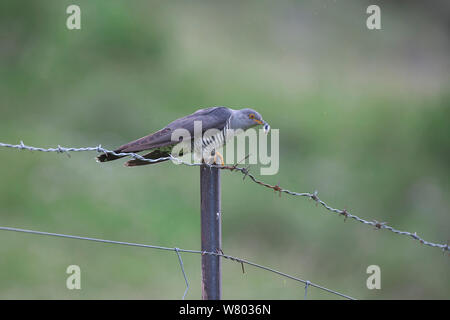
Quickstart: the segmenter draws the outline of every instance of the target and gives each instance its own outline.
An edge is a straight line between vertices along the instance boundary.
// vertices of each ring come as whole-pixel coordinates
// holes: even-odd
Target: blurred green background
[[[449,239],[450,99],[450,7],[448,1],[276,1],[0,1],[0,141],[46,147],[102,145],[110,149],[159,129],[164,125],[199,108],[217,105],[256,108],[273,127],[280,130],[280,169],[278,175],[261,177],[267,182],[300,192],[319,191],[319,196],[328,203],[370,220],[386,221],[398,229],[416,232],[426,240],[445,244]],[[281,197],[236,173],[222,172],[223,252],[274,268],[361,299],[448,299],[450,295],[449,257],[436,248],[426,247],[411,239],[335,216],[305,198]],[[189,249],[200,249],[199,169],[167,163],[127,170],[120,161],[100,165],[94,161],[95,153],[74,153],[70,156],[5,149],[0,150],[0,225]],[[0,231],[0,299],[82,299],[181,299],[186,286],[175,253]],[[304,285],[248,266],[244,275],[239,264],[223,260],[223,298],[228,299],[304,299]],[[200,299],[200,256],[181,254],[191,287],[186,298]],[[66,267],[72,264],[80,265],[82,274],[81,290],[66,290]],[[372,32],[366,28],[367,5],[380,4],[382,30]],[[382,290],[366,289],[366,268],[373,263],[381,267]],[[81,30],[66,29],[66,7],[72,3],[81,6]],[[308,299],[334,299],[338,298],[310,287]]]

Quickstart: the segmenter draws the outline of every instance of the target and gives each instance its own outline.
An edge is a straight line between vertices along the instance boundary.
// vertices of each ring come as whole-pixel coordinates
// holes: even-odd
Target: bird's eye
[[[252,119],[256,118],[255,117],[255,116],[252,112],[250,115],[249,113],[249,118]]]

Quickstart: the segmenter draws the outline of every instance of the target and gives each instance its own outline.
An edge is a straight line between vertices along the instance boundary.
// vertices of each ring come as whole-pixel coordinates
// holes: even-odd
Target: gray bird
[[[214,155],[214,163],[217,155],[221,158],[221,164],[224,164],[222,155],[215,150],[224,145],[234,135],[229,133],[240,129],[244,131],[250,128],[258,125],[262,125],[266,133],[270,130],[270,126],[265,122],[260,114],[254,110],[247,108],[239,110],[235,110],[227,107],[212,107],[201,109],[192,114],[173,121],[164,128],[156,132],[121,146],[114,150],[115,153],[135,153],[148,150],[150,152],[142,156],[148,159],[157,159],[170,156],[174,147],[180,143],[191,143],[191,150],[197,151],[204,150]],[[191,136],[189,141],[173,140],[171,135],[178,129],[185,129]],[[130,167],[144,165],[161,162],[167,160],[162,160],[154,162],[149,162],[137,159],[126,161],[125,165]],[[97,162],[104,162],[123,158],[110,153],[106,153],[97,157]],[[195,137],[194,132],[194,121],[201,121],[202,129],[202,133],[200,137]],[[206,130],[215,131],[213,134],[205,134]]]

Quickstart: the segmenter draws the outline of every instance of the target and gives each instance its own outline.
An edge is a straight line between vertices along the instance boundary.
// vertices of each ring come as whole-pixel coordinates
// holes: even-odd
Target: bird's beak
[[[261,125],[263,125],[264,132],[267,134],[268,133],[270,129],[270,125],[267,122],[256,119],[254,119],[255,122]]]

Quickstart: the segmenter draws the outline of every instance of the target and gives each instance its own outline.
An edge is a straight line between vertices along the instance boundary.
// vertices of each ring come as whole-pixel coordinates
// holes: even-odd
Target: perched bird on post
[[[266,133],[270,130],[270,126],[265,122],[260,114],[254,110],[248,108],[236,110],[226,107],[212,107],[199,110],[192,114],[173,121],[164,128],[156,132],[121,146],[114,150],[115,153],[135,153],[148,150],[150,152],[142,156],[147,159],[158,159],[170,156],[174,147],[180,143],[187,143],[191,144],[191,150],[197,153],[201,153],[202,159],[205,151],[214,157],[214,162],[216,162],[218,156],[221,160],[221,164],[224,164],[223,157],[216,150],[224,145],[226,141],[233,137],[233,133],[240,129],[244,131],[252,127],[262,124]],[[171,135],[178,129],[185,129],[190,135],[190,141],[173,140]],[[126,161],[125,166],[131,167],[156,163],[168,160],[168,159],[153,162],[149,162],[138,159]],[[123,158],[110,153],[105,153],[97,157],[97,162],[104,162]],[[202,127],[202,131],[200,136],[196,137],[194,130],[194,122],[200,122]],[[213,134],[204,134],[208,130]]]

